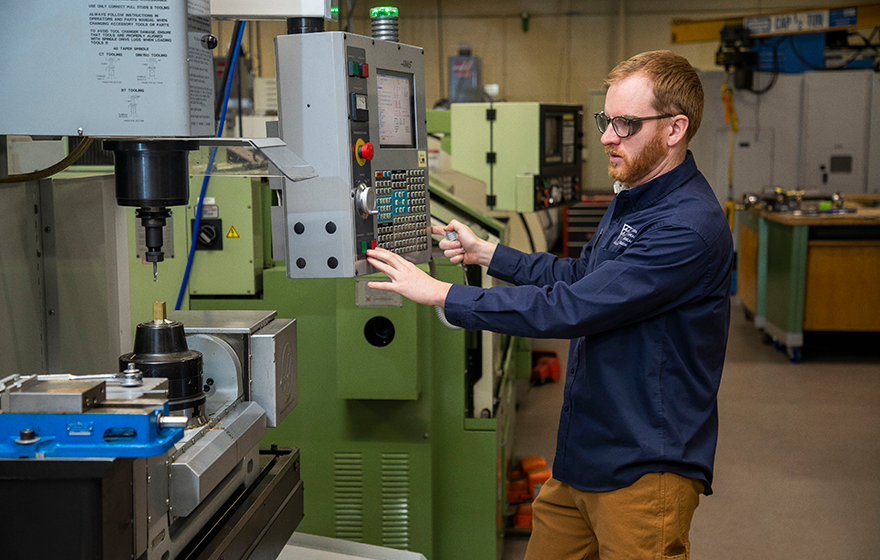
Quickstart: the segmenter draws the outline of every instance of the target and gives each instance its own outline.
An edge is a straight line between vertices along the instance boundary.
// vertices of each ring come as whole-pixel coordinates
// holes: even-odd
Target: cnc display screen
[[[377,75],[378,102],[380,147],[387,148],[415,148],[415,116],[413,78],[412,74],[401,73],[388,70],[378,70]]]
[[[557,162],[561,161],[560,145],[559,138],[558,117],[555,116],[545,117],[544,154],[545,162]]]

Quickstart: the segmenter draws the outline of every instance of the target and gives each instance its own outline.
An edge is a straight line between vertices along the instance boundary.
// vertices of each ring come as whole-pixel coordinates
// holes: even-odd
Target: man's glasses
[[[621,138],[626,138],[635,135],[642,127],[642,121],[654,120],[672,117],[675,115],[668,114],[646,117],[627,117],[621,116],[613,117],[609,117],[603,112],[594,113],[594,115],[599,131],[604,134],[610,124],[617,135]]]

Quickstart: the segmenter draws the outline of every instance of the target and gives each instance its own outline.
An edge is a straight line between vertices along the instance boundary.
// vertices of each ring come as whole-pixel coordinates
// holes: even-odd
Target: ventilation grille
[[[410,541],[410,463],[409,454],[401,453],[382,453],[382,518],[383,546],[396,549],[408,550]]]
[[[335,515],[335,537],[356,542],[363,542],[364,538],[363,509],[363,458],[361,453],[351,453],[337,452],[334,459]]]

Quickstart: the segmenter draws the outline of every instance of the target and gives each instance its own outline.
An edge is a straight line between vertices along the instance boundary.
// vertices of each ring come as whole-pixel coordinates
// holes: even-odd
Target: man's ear
[[[689,120],[687,116],[679,114],[673,117],[672,116],[671,131],[667,139],[667,143],[669,147],[674,147],[678,145],[682,142],[686,141],[686,136],[689,125]]]

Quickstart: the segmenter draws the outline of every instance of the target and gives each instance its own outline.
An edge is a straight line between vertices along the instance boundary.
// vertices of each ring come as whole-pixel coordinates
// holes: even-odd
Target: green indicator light
[[[380,17],[398,17],[398,8],[394,7],[386,6],[381,7],[377,7],[370,10],[370,14],[371,18]]]
[[[337,17],[339,10],[338,6],[335,6],[331,7],[331,14]]]

